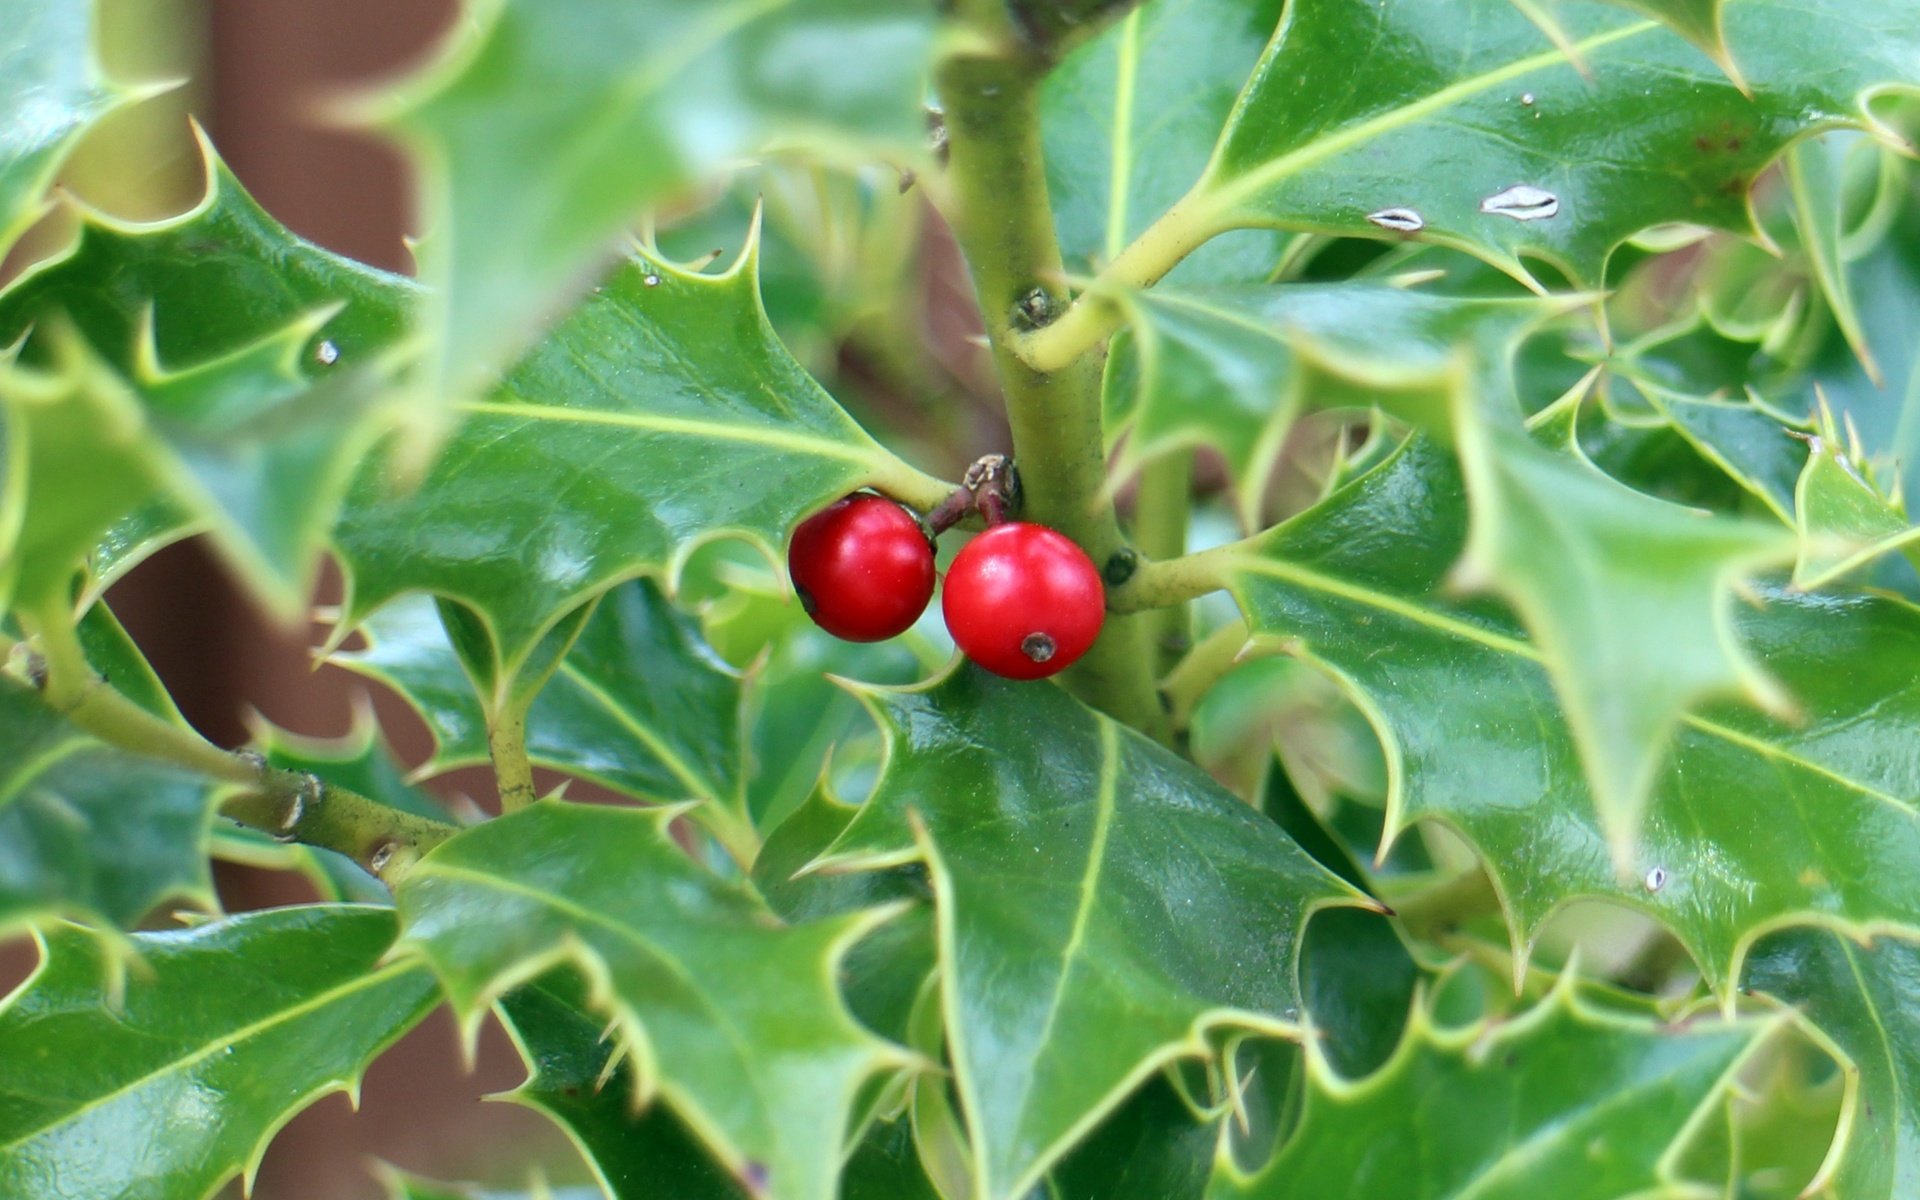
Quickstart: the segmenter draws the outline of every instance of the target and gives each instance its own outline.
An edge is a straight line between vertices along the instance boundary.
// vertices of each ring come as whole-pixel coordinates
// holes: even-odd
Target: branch
[[[153,715],[113,689],[89,664],[63,605],[44,614],[21,617],[37,642],[42,661],[32,673],[48,706],[76,726],[114,748],[177,765],[240,789],[221,806],[224,815],[286,841],[296,841],[342,853],[391,886],[426,852],[459,831],[456,826],[405,813],[309,774],[272,767],[257,753],[224,751],[188,728]]]
[[[1132,572],[1119,582],[1111,581],[1107,593],[1107,608],[1114,613],[1136,613],[1183,604],[1227,587],[1226,570],[1231,561],[1244,552],[1246,542],[1238,542],[1203,552],[1159,561],[1139,561]]]
[[[1028,518],[1050,526],[1076,541],[1110,576],[1134,562],[1105,489],[1106,461],[1099,388],[1101,363],[1089,357],[1047,373],[1031,369],[1011,348],[1015,331],[1044,323],[1068,302],[1059,282],[1063,268],[1046,187],[1038,114],[1038,87],[1047,63],[1018,40],[987,34],[941,62],[937,85],[945,110],[955,211],[951,223],[970,266],[1005,397]],[[1134,727],[1164,735],[1165,723],[1154,688],[1147,628],[1140,622],[1113,619],[1090,652],[1063,677],[1071,691]]]
[[[1210,202],[1201,182],[1108,264],[1069,307],[1047,326],[1014,334],[1010,345],[1023,364],[1038,372],[1058,372],[1086,358],[1125,322],[1121,297],[1151,287],[1200,246],[1227,228]]]

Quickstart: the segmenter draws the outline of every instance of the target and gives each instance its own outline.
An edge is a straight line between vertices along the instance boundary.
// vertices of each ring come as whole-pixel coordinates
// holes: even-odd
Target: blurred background
[[[363,135],[330,127],[317,116],[326,101],[409,69],[433,49],[457,16],[452,0],[106,0],[102,52],[109,70],[120,79],[183,79],[178,90],[105,121],[76,155],[62,182],[88,202],[119,215],[151,219],[179,212],[199,198],[204,176],[188,117],[205,125],[229,166],[264,207],[297,233],[328,248],[388,270],[412,270],[405,242],[410,205],[406,164],[390,147]],[[412,1033],[368,1072],[357,1114],[344,1096],[330,1096],[294,1120],[266,1154],[254,1194],[267,1200],[361,1200],[386,1194],[369,1167],[377,1159],[432,1177],[523,1184],[525,1163],[545,1161],[558,1181],[579,1174],[571,1149],[543,1118],[516,1106],[483,1100],[518,1083],[523,1073],[505,1036],[489,1025],[471,1067],[464,1062],[453,1022],[442,1012]],[[367,683],[333,667],[312,668],[310,632],[276,627],[261,620],[209,555],[190,542],[158,554],[116,587],[109,599],[195,726],[223,746],[243,743],[250,709],[287,728],[318,736],[344,736]],[[220,866],[216,874],[226,906],[240,910],[312,899],[298,876]],[[397,699],[373,697],[399,758],[410,764],[424,760],[430,747],[425,729]],[[16,942],[0,948],[0,991],[15,984],[33,964],[32,949]],[[442,796],[489,795],[490,781],[457,774],[430,785]],[[56,220],[30,238],[19,259],[57,242],[66,232]]]

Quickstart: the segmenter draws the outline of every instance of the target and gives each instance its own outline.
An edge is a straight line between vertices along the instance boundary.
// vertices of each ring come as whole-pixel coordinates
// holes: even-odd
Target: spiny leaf
[[[858,1027],[838,996],[834,972],[849,945],[886,916],[884,910],[786,927],[747,889],[723,881],[690,861],[665,830],[677,809],[645,811],[583,806],[550,799],[460,834],[423,859],[398,889],[406,945],[431,961],[470,1031],[491,1001],[551,967],[572,962],[592,981],[592,1008],[610,1017],[621,1049],[630,1056],[640,1100],[658,1095],[748,1189],[782,1200],[822,1200],[833,1195],[855,1099],[870,1077],[910,1065],[910,1056]]]
[[[218,908],[206,864],[206,844],[213,817],[212,795],[206,782],[197,775],[106,747],[47,709],[37,695],[14,682],[0,682],[0,870],[0,929],[62,917],[130,928],[165,900],[179,900],[208,911]]]
[[[1794,1005],[1850,1058],[1849,1073],[1857,1076],[1859,1089],[1849,1121],[1843,1117],[1843,1139],[1828,1155],[1823,1187],[1811,1194],[1841,1200],[1885,1200],[1912,1195],[1920,1185],[1920,1039],[1920,946],[1905,938],[1885,937],[1863,946],[1830,930],[1795,929],[1770,938],[1756,949],[1746,979],[1747,986]]]
[[[1265,1166],[1248,1176],[1224,1162],[1208,1195],[1214,1200],[1376,1195],[1422,1200],[1469,1196],[1497,1200],[1552,1196],[1559,1200],[1609,1200],[1628,1195],[1682,1195],[1682,1182],[1671,1177],[1670,1160],[1752,1050],[1778,1027],[1778,1021],[1693,1021],[1677,1028],[1603,1013],[1578,1001],[1570,981],[1517,1019],[1457,1029],[1439,1028],[1421,1008],[1394,1058],[1371,1077],[1344,1081],[1310,1055],[1304,1108],[1298,1128]]]
[[[1321,505],[1261,537],[1256,555],[1234,550],[1226,575],[1256,637],[1322,666],[1351,691],[1382,737],[1390,772],[1386,841],[1417,820],[1436,820],[1459,832],[1483,857],[1509,920],[1520,960],[1550,913],[1577,897],[1601,897],[1655,915],[1673,930],[1723,997],[1731,992],[1748,947],[1763,931],[1814,916],[1860,928],[1911,921],[1920,908],[1920,872],[1885,865],[1920,860],[1920,765],[1904,751],[1920,713],[1920,610],[1882,597],[1761,591],[1759,607],[1737,610],[1736,633],[1796,704],[1795,720],[1784,722],[1744,705],[1715,706],[1684,718],[1655,784],[1628,883],[1615,874],[1570,730],[1541,658],[1508,612],[1486,601],[1462,601],[1446,582],[1466,535],[1466,497],[1457,465],[1444,453],[1419,440]]]
[[[846,160],[876,155],[917,161],[925,139],[922,95],[934,28],[931,6],[920,0],[736,0],[707,4],[654,0],[613,5],[547,0],[491,0],[464,23],[444,62],[421,81],[389,124],[418,153],[431,237],[422,250],[423,273],[438,289],[429,324],[441,359],[440,381],[450,396],[473,394],[530,341],[534,325],[587,276],[618,234],[647,209],[730,164],[771,147],[807,150]]]
[[[1910,523],[1900,501],[1881,493],[1857,436],[1841,434],[1830,413],[1823,410],[1818,433],[1806,435],[1809,452],[1795,491],[1796,521],[1800,537],[1800,551],[1794,571],[1794,585],[1809,590],[1820,588],[1891,552],[1912,548],[1920,538],[1920,531]]]
[[[1105,382],[1110,431],[1127,434],[1115,471],[1125,471],[1174,448],[1202,444],[1222,452],[1234,473],[1243,520],[1249,520],[1265,494],[1286,432],[1306,407],[1383,407],[1435,429],[1445,428],[1451,396],[1466,369],[1486,373],[1485,389],[1510,394],[1511,384],[1501,386],[1510,349],[1526,327],[1549,316],[1556,306],[1537,300],[1463,299],[1374,284],[1350,283],[1330,285],[1159,287],[1129,299],[1130,328],[1116,340]]]
[[[759,308],[751,249],[725,275],[706,276],[642,258],[629,260],[525,358],[488,399],[458,403],[461,423],[418,487],[395,487],[392,445],[369,461],[351,491],[336,539],[350,582],[342,633],[404,591],[428,591],[469,609],[493,646],[495,679],[513,680],[556,621],[614,584],[643,573],[674,581],[691,550],[711,538],[742,536],[772,556],[794,523],[832,499],[866,485],[929,509],[951,490],[903,464],[860,429],[780,347]]]
[[[392,370],[416,292],[408,281],[360,266],[302,242],[266,215],[206,146],[206,196],[186,214],[150,225],[129,225],[87,210],[79,238],[67,252],[37,265],[0,294],[0,346],[26,339],[14,364],[0,364],[0,390],[25,476],[8,490],[22,532],[14,583],[24,605],[59,594],[112,527],[139,513],[149,518],[141,536],[117,540],[141,554],[202,527],[276,612],[290,617],[304,612],[323,541],[355,463],[384,419],[374,389]]]
[[[612,1200],[740,1200],[740,1184],[712,1161],[687,1127],[662,1103],[636,1112],[637,1072],[622,1050],[606,1037],[606,1021],[588,1016],[586,990],[578,979],[559,971],[504,995],[498,1008],[530,1074],[509,1098],[550,1118],[566,1133]]]
[[[47,190],[65,156],[92,123],[132,97],[105,76],[96,57],[97,17],[94,4],[61,0],[5,0],[0,5],[0,27],[9,30],[5,41],[0,43],[0,113],[7,114],[4,134],[0,134],[0,258],[4,258],[16,239],[44,211]]]
[[[1279,21],[1283,0],[1155,0],[1136,9],[1067,58],[1047,76],[1041,98],[1048,187],[1063,253],[1070,267],[1090,271],[1113,259],[1197,178],[1241,88]],[[1226,236],[1199,250],[1176,271],[1175,281],[1266,280],[1278,265],[1283,239],[1265,230]]]
[[[1705,698],[1736,693],[1783,710],[1785,701],[1738,641],[1730,622],[1731,590],[1754,571],[1792,558],[1793,536],[1779,525],[1710,515],[1656,499],[1617,483],[1593,466],[1578,449],[1575,431],[1581,395],[1573,392],[1524,431],[1469,417],[1459,425],[1460,449],[1472,510],[1469,535],[1457,575],[1505,597],[1518,610],[1542,656],[1582,759],[1616,867],[1631,870],[1644,807],[1677,721]]]
[[[1256,225],[1375,236],[1383,214],[1402,209],[1418,215],[1416,235],[1473,252],[1523,277],[1522,255],[1546,259],[1579,283],[1596,284],[1613,247],[1648,226],[1680,221],[1749,234],[1753,228],[1746,195],[1753,179],[1798,134],[1844,122],[1869,124],[1866,106],[1876,91],[1920,82],[1920,29],[1901,0],[1734,1],[1727,9],[1727,40],[1751,90],[1746,95],[1690,45],[1659,24],[1595,5],[1566,11],[1565,29],[1592,76],[1586,79],[1508,0],[1305,0],[1294,5],[1230,119],[1208,170],[1178,211],[1204,230]],[[1417,223],[1405,220],[1388,227],[1405,233]]]
[[[947,1040],[970,1131],[978,1195],[994,1200],[1021,1196],[1078,1137],[1161,1063],[1208,1053],[1208,1031],[1223,1027],[1260,1028],[1283,1035],[1296,1029],[1301,1001],[1294,960],[1301,927],[1312,910],[1360,900],[1266,822],[1190,765],[1052,687],[1021,686],[964,665],[919,691],[863,691],[888,740],[886,767],[873,793],[815,867],[841,871],[922,862],[934,892]],[[1033,729],[1047,730],[1044,747],[1030,742]]]
[[[96,940],[69,928],[47,934],[39,971],[0,1008],[0,1194],[80,1200],[168,1200],[206,1196],[237,1174],[250,1179],[273,1132],[312,1101],[335,1090],[353,1092],[367,1063],[430,1011],[438,999],[430,975],[415,963],[380,965],[395,933],[390,911],[353,906],[323,905],[262,911],[186,930],[134,935],[142,969],[130,974],[123,1001],[111,1002],[101,994],[102,952]]]
[[[535,763],[596,781],[640,798],[664,802],[691,798],[739,809],[744,771],[741,718],[743,680],[706,645],[696,622],[673,607],[652,581],[641,580],[615,587],[604,596],[528,712],[527,749]],[[379,609],[363,627],[370,645],[364,650],[335,653],[330,660],[393,687],[419,713],[435,736],[435,754],[419,771],[427,776],[487,759],[486,716],[451,649],[432,601],[410,596]]]
[[[1726,44],[1723,23],[1724,0],[1607,0],[1625,8],[1637,10],[1661,21],[1697,46],[1738,83],[1740,76]],[[1515,6],[1552,38],[1555,44],[1574,53],[1576,65],[1585,66],[1572,38],[1556,16],[1561,0],[1512,0]]]

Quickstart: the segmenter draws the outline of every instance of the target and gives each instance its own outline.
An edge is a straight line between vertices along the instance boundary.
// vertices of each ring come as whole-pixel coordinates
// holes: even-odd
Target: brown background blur
[[[152,217],[179,211],[199,192],[199,167],[186,126],[189,113],[207,127],[226,162],[261,204],[296,232],[330,249],[384,268],[412,269],[402,240],[410,215],[404,163],[388,148],[361,135],[327,128],[316,116],[328,99],[404,70],[431,51],[454,17],[455,0],[105,0],[103,53],[117,76],[187,77],[180,91],[118,118],[82,147],[64,182],[89,200],[125,215]],[[292,1122],[265,1156],[254,1195],[269,1200],[366,1200],[386,1194],[368,1171],[374,1158],[434,1177],[521,1185],[525,1163],[545,1160],[564,1178],[578,1178],[577,1158],[544,1118],[516,1106],[481,1100],[518,1084],[523,1073],[503,1033],[489,1025],[472,1071],[464,1067],[452,1021],[441,1011],[375,1064],[366,1078],[357,1115],[343,1096],[329,1097]],[[242,742],[249,708],[305,735],[345,735],[362,682],[334,668],[311,668],[311,631],[276,629],[260,621],[206,554],[189,544],[159,554],[117,587],[109,599],[195,726],[224,746]],[[313,898],[288,877],[222,867],[217,873],[224,902],[235,911]],[[375,701],[400,757],[410,765],[427,757],[426,731],[398,701],[382,696]],[[0,989],[11,987],[31,967],[32,953],[19,943],[0,946]],[[433,787],[451,796],[465,784],[484,795],[486,781],[456,776]]]

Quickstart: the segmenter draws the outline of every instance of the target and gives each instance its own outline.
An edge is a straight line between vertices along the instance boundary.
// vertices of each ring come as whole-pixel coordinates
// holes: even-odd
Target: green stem
[[[1016,41],[990,39],[943,59],[937,76],[949,137],[954,230],[971,269],[1006,403],[1024,490],[1024,516],[1059,530],[1078,543],[1111,578],[1131,568],[1134,557],[1121,534],[1111,500],[1104,493],[1106,463],[1099,390],[1102,362],[1087,355],[1049,372],[1035,371],[1012,350],[1018,327],[1067,304],[1046,185],[1039,131],[1037,90],[1046,63],[1020,50]],[[1110,620],[1098,643],[1063,679],[1075,693],[1122,721],[1160,735],[1166,728],[1154,689],[1147,625],[1122,618]]]
[[[1199,553],[1160,561],[1142,562],[1124,584],[1108,589],[1108,608],[1114,612],[1133,613],[1183,604],[1226,587],[1226,572],[1232,561],[1245,552],[1245,543],[1235,543]]]
[[[1176,729],[1184,729],[1190,724],[1194,710],[1205,695],[1240,662],[1248,641],[1248,628],[1243,620],[1235,619],[1215,631],[1196,645],[1164,679],[1161,688]]]
[[[1142,554],[1153,560],[1174,560],[1185,554],[1191,509],[1194,457],[1192,450],[1181,449],[1157,458],[1142,470],[1135,503],[1134,542]],[[1156,652],[1155,675],[1163,676],[1174,668],[1192,644],[1191,614],[1185,604],[1175,604],[1156,610],[1143,618],[1150,628],[1149,640]]]
[[[533,803],[537,798],[531,763],[526,747],[526,706],[512,705],[501,709],[489,726],[489,746],[503,815],[515,812]]]
[[[259,755],[224,751],[186,727],[158,717],[124,697],[93,670],[62,605],[38,614],[22,614],[23,623],[34,636],[45,669],[40,688],[48,706],[100,741],[130,753],[179,765],[242,790],[222,804],[222,814],[287,841],[296,841],[343,853],[392,886],[426,851],[459,831],[456,827],[403,812],[304,773],[270,767]]]
[[[1192,252],[1226,227],[1219,219],[1203,180],[1112,260],[1058,319],[1044,327],[1019,334],[1012,343],[1017,356],[1036,372],[1057,371],[1088,356],[1120,326],[1124,318],[1123,296],[1155,284]]]

